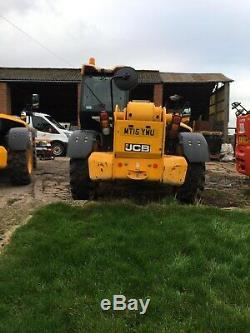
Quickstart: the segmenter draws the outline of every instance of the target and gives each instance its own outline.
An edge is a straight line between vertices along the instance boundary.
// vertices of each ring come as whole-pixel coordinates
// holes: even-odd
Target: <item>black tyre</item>
[[[70,182],[72,198],[75,200],[86,200],[93,199],[95,194],[94,189],[94,185],[90,178],[89,179],[88,159],[71,159],[70,162]]]
[[[205,183],[205,164],[203,163],[190,163],[188,167],[188,168],[185,181],[183,185],[177,189],[177,193],[176,197],[181,203],[192,204],[201,198],[200,197],[201,191],[205,190],[204,189]]]
[[[56,141],[51,143],[52,148],[52,152],[54,156],[58,157],[60,156],[64,156],[65,154],[65,147],[63,143]]]
[[[9,154],[8,169],[11,182],[15,185],[27,185],[31,183],[31,177],[33,169],[33,153],[30,149],[26,151],[10,151]]]

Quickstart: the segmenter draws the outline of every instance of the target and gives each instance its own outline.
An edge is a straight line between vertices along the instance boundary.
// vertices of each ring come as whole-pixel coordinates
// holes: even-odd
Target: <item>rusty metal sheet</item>
[[[12,68],[2,67],[0,70],[0,81],[18,81],[47,82],[80,82],[81,80],[80,68],[44,68]],[[150,84],[161,83],[161,79],[159,71],[143,70],[137,70],[139,83],[144,84]]]
[[[0,67],[0,81],[21,81],[44,82],[80,82],[81,80],[80,68],[16,68]],[[224,75],[219,73],[168,73],[160,72],[156,70],[137,70],[138,76],[138,80],[140,84],[146,84],[169,83],[187,83],[228,82],[234,81]]]
[[[233,80],[220,73],[179,73],[161,72],[160,75],[163,83],[207,83],[212,82],[216,83],[223,82],[232,82]]]
[[[138,76],[138,82],[142,84],[154,84],[161,83],[162,81],[159,71],[141,70],[137,70]]]
[[[0,81],[31,81],[36,82],[34,81],[41,82],[78,82],[81,80],[80,69],[53,68],[10,68],[2,67],[0,70]]]

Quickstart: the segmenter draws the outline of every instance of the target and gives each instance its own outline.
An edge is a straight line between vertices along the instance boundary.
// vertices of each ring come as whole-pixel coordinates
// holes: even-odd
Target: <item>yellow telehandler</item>
[[[28,185],[31,181],[32,171],[36,164],[36,159],[34,141],[35,143],[35,134],[33,130],[29,128],[27,124],[18,117],[4,114],[0,114],[0,170],[7,169],[10,180],[13,185]]]
[[[83,66],[82,75],[81,112],[80,111],[81,130],[74,131],[69,140],[68,149],[68,155],[70,159],[70,178],[71,190],[73,199],[89,199],[96,194],[95,188],[99,183],[108,181],[151,182],[162,183],[174,187],[177,198],[182,202],[193,203],[196,199],[199,192],[204,189],[205,175],[205,162],[209,160],[209,156],[207,142],[201,133],[193,133],[191,128],[182,122],[182,116],[178,107],[178,95],[171,96],[173,106],[176,102],[177,107],[169,112],[163,107],[157,107],[150,101],[129,101],[129,90],[135,87],[137,83],[137,73],[132,67],[122,67],[109,70],[97,68],[93,62]]]

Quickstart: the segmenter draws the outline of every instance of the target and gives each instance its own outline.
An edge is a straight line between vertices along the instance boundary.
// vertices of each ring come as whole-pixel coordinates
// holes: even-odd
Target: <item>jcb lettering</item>
[[[144,144],[137,144],[127,143],[125,144],[125,148],[124,150],[128,152],[138,152],[149,153],[150,151],[150,145]]]
[[[150,146],[148,145],[142,145],[141,147],[141,151],[146,153],[150,152]]]

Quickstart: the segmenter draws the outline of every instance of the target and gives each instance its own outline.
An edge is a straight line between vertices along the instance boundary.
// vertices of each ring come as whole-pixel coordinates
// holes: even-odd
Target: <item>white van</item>
[[[53,155],[56,156],[61,156],[65,154],[67,149],[68,140],[72,132],[65,129],[65,128],[49,115],[47,114],[36,112],[27,112],[23,111],[21,114],[21,117],[26,117],[26,121],[29,125],[37,130],[37,140],[45,140],[50,141],[52,147]]]

